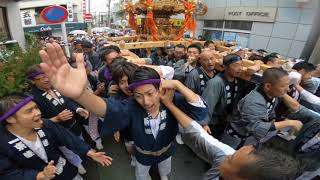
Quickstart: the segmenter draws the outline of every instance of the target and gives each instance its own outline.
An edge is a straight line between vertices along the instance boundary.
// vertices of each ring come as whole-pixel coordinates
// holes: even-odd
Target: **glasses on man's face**
[[[32,79],[35,81],[43,81],[47,79],[47,76],[43,75],[44,76],[39,76],[39,77]]]

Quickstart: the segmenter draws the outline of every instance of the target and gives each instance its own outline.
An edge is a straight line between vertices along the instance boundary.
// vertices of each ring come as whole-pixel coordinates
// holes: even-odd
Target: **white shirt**
[[[168,80],[172,80],[174,75],[174,69],[172,67],[168,66],[163,66],[161,65],[159,66],[161,70],[163,75],[163,79]]]
[[[46,152],[38,135],[37,134],[37,138],[35,142],[34,141],[30,141],[24,138],[17,135],[16,136],[25,144],[37,155],[43,160],[47,163],[48,163],[48,158]]]
[[[160,122],[161,122],[160,117],[160,112],[155,119],[151,119],[149,120],[150,124],[150,127],[153,135],[156,140],[156,138],[159,132]]]
[[[149,120],[150,124],[150,127],[153,135],[156,140],[156,138],[159,132],[160,125],[161,119],[160,114],[162,113],[159,113],[155,119],[151,119]],[[205,105],[202,99],[199,96],[198,102],[192,102],[194,103],[188,102],[188,103],[193,106],[198,107],[205,107]]]

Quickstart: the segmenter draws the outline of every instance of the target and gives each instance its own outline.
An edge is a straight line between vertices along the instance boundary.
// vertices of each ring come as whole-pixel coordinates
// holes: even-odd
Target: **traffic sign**
[[[41,13],[41,17],[44,18],[42,19],[48,23],[53,24],[61,23],[65,21],[68,17],[68,13],[67,9],[61,6],[48,6],[50,7],[46,7]]]
[[[93,20],[93,15],[91,14],[84,14],[84,18],[85,22],[92,22]]]

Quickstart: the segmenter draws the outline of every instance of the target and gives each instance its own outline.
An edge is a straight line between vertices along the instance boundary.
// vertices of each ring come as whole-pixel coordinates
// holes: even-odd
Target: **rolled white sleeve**
[[[167,80],[172,80],[174,75],[174,68],[173,68],[169,66],[159,66],[162,72],[163,76],[164,79]]]
[[[205,108],[206,106],[204,102],[200,97],[199,95],[198,97],[198,101],[196,102],[188,102],[189,104],[195,107]]]
[[[300,95],[301,95],[301,99],[302,99],[312,104],[319,105],[320,105],[320,98],[317,96],[308,91],[304,90],[303,90]]]
[[[218,166],[219,163],[224,159],[226,155],[232,155],[235,151],[233,148],[219,141],[210,135],[205,131],[203,129],[197,122],[193,121],[189,126],[183,129],[182,134],[183,139],[184,143],[190,147],[198,156],[207,162],[213,165]]]

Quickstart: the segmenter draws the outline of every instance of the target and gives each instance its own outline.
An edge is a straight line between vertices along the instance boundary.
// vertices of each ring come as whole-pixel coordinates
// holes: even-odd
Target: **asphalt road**
[[[130,166],[130,159],[125,149],[124,144],[115,142],[112,137],[104,139],[104,150],[107,154],[113,158],[113,162],[112,166],[108,167],[103,167],[99,166],[98,171],[100,175],[100,180],[134,180],[134,167]],[[202,176],[208,168],[208,165],[201,160],[188,148],[184,145],[177,145],[177,150],[172,159],[172,169],[171,173],[169,177],[170,180],[201,180]],[[159,178],[157,175],[157,169],[155,166],[150,172],[150,173],[154,180],[158,180]],[[95,178],[98,179],[98,177]]]

